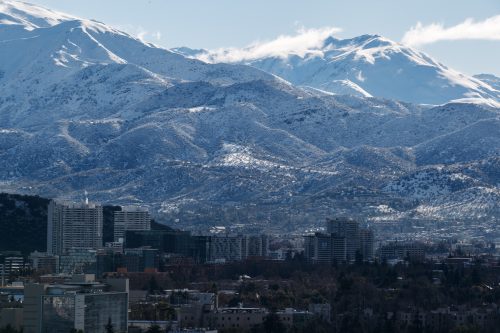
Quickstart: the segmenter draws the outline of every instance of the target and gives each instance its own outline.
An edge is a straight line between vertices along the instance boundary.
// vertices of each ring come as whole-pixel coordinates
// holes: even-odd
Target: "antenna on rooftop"
[[[88,193],[85,189],[84,193],[85,197],[85,204],[88,205],[89,203],[88,197]]]

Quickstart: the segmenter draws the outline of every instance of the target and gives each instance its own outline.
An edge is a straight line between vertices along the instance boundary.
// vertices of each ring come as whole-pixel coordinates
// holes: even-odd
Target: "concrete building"
[[[175,307],[178,315],[179,328],[197,328],[209,326],[209,319],[210,315],[214,310],[216,306],[216,297],[214,293],[206,293],[195,290],[179,289],[181,290],[167,290],[166,295],[169,299],[171,305]]]
[[[379,257],[383,260],[401,259],[422,260],[425,258],[425,252],[423,244],[418,242],[410,241],[395,241],[384,245],[379,248],[378,253]]]
[[[23,309],[21,308],[2,308],[0,311],[0,328],[1,328],[8,326],[20,331],[23,325]]]
[[[330,304],[328,303],[310,303],[308,308],[311,313],[328,322],[331,322],[331,315],[332,309]]]
[[[326,223],[327,223],[327,234],[334,234],[338,237],[344,237],[346,241],[346,261],[354,261],[356,257],[356,253],[360,250],[361,246],[360,241],[360,230],[359,223],[354,220],[346,218],[336,218],[332,219],[328,219]]]
[[[373,259],[374,257],[374,243],[375,245],[374,237],[374,233],[372,229],[365,228],[361,228],[360,231],[360,253],[362,256],[363,260],[368,261]]]
[[[47,274],[55,274],[59,272],[59,256],[50,255],[46,253],[40,252],[35,251],[29,255],[29,260],[33,269],[40,273]]]
[[[25,262],[23,256],[0,256],[0,277],[2,281],[2,285],[4,285],[6,280],[13,275],[18,273],[25,268]]]
[[[292,327],[299,328],[303,328],[314,315],[308,311],[300,311],[292,308],[288,308],[281,311],[276,312],[281,321],[287,328],[291,329]]]
[[[125,249],[122,264],[123,262],[122,268],[126,268],[127,272],[153,272],[158,271],[159,267],[159,253],[157,249],[152,249],[148,247],[140,247],[142,248],[130,249]]]
[[[38,284],[28,284],[25,289],[24,316],[24,333],[52,333],[69,332],[73,329],[82,330],[87,333],[101,333],[110,319],[116,332],[126,332],[128,324],[128,279],[107,279],[106,284],[93,281],[93,276],[85,275],[77,275],[70,281],[63,284],[48,285]]]
[[[326,264],[341,263],[346,261],[346,237],[340,237],[334,234],[329,234],[317,233],[314,235],[309,235],[304,237],[304,242],[305,256],[311,263]]]
[[[267,235],[251,235],[245,237],[246,245],[246,257],[268,257],[269,240]]]
[[[59,255],[59,272],[65,274],[80,274],[84,273],[89,274],[96,274],[97,250],[84,248],[71,248],[66,251],[65,255]]]
[[[151,230],[151,217],[147,209],[142,207],[132,206],[124,206],[121,211],[114,211],[114,241],[124,243],[126,235],[126,231],[146,231]]]
[[[147,230],[137,231],[127,230],[125,240],[125,248],[138,248],[146,246],[156,249],[163,253],[173,253],[185,256],[190,256],[192,249],[192,238],[190,233],[186,231],[170,230]]]
[[[242,235],[215,235],[210,238],[210,262],[223,262],[238,261],[242,260],[246,258],[246,237]]]
[[[269,311],[263,308],[253,308],[235,307],[233,308],[220,308],[209,314],[209,327],[213,327],[219,330],[227,330],[231,329],[240,332],[248,332],[256,325],[262,324]]]
[[[48,209],[47,252],[52,255],[58,255],[65,254],[71,248],[77,248],[98,249],[102,247],[103,214],[101,206],[93,204],[87,202],[78,204],[73,203],[67,204],[50,201]]]

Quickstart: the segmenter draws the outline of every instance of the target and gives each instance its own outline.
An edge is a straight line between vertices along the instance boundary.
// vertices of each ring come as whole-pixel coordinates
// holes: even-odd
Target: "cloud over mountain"
[[[199,59],[209,62],[237,62],[253,60],[264,57],[286,57],[291,53],[303,56],[307,53],[322,46],[325,39],[334,34],[341,33],[342,29],[335,27],[324,27],[317,29],[310,29],[300,28],[294,36],[282,35],[271,41],[257,41],[244,48],[224,48],[213,50],[210,54],[202,55]]]
[[[433,23],[428,25],[424,25],[420,22],[406,32],[401,42],[410,46],[418,46],[435,43],[441,41],[466,40],[496,40],[500,41],[500,15],[496,15],[481,21],[475,21],[474,19],[470,18],[456,25],[450,27],[446,27],[442,24],[438,23]]]

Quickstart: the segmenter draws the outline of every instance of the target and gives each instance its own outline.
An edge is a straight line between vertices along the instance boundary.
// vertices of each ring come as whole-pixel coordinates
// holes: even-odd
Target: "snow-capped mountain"
[[[500,78],[494,75],[490,74],[477,74],[479,75],[474,75],[474,78],[478,79],[488,84],[492,87],[498,91],[500,91]]]
[[[454,202],[463,202],[474,193],[483,193],[475,200],[468,200],[464,218],[476,216],[475,206],[486,216],[497,217],[495,209],[484,209],[498,192],[498,158],[500,150],[499,108],[468,103],[455,103],[432,107],[367,96],[377,94],[347,77],[337,82],[337,88],[354,89],[357,94],[337,95],[312,87],[299,87],[279,77],[248,65],[203,62],[144,42],[102,23],[73,17],[24,3],[8,0],[0,3],[0,190],[33,193],[78,200],[86,189],[95,201],[122,203],[143,203],[168,216],[206,210],[206,216],[227,216],[228,207],[260,207],[256,220],[267,221],[280,212],[317,220],[335,212],[363,212],[365,206],[385,205],[399,217],[410,211],[439,218],[439,207],[449,207]],[[425,192],[428,180],[433,179],[439,188]],[[448,172],[432,171],[444,167]]]
[[[440,63],[423,53],[380,36],[374,35],[364,35],[349,39],[326,38],[320,46],[312,47],[305,52],[290,52],[285,55],[273,55],[254,58],[240,59],[231,56],[232,53],[244,53],[245,49],[241,50],[232,49],[211,51],[203,50],[191,50],[185,47],[174,50],[190,57],[202,59],[214,63],[223,60],[238,61],[277,75],[296,85],[307,86],[338,94],[348,93],[358,96],[387,98],[414,103],[436,105],[454,101],[473,102],[498,106],[500,102],[500,92],[498,88],[479,78],[471,77],[454,70]]]

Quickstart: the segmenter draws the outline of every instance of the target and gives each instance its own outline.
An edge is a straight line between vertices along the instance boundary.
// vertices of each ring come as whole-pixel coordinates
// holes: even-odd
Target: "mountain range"
[[[337,94],[349,94],[365,97],[375,97],[399,100],[412,103],[437,105],[452,102],[467,102],[480,103],[500,107],[500,93],[498,86],[498,78],[492,75],[487,75],[471,77],[450,68],[421,52],[378,35],[364,35],[349,39],[338,39],[330,36],[318,46],[309,48],[305,51],[254,56],[250,49],[225,49],[212,51],[200,49],[196,50],[183,47],[174,50],[191,58],[197,58],[213,63],[228,61],[245,64],[279,76],[295,85],[315,88]]]
[[[98,21],[82,19],[17,1],[2,0],[0,6],[0,191],[26,193],[81,201],[86,190],[95,202],[149,205],[157,217],[185,224],[239,222],[295,228],[334,214],[355,214],[372,220],[435,219],[495,219],[499,217],[500,179],[500,135],[498,99],[498,78],[491,75],[467,76],[452,70],[419,52],[377,36],[363,36],[349,40],[327,39],[321,49],[322,56],[294,56],[219,64],[214,59],[196,60],[211,53],[183,48],[169,50],[147,43]]]

